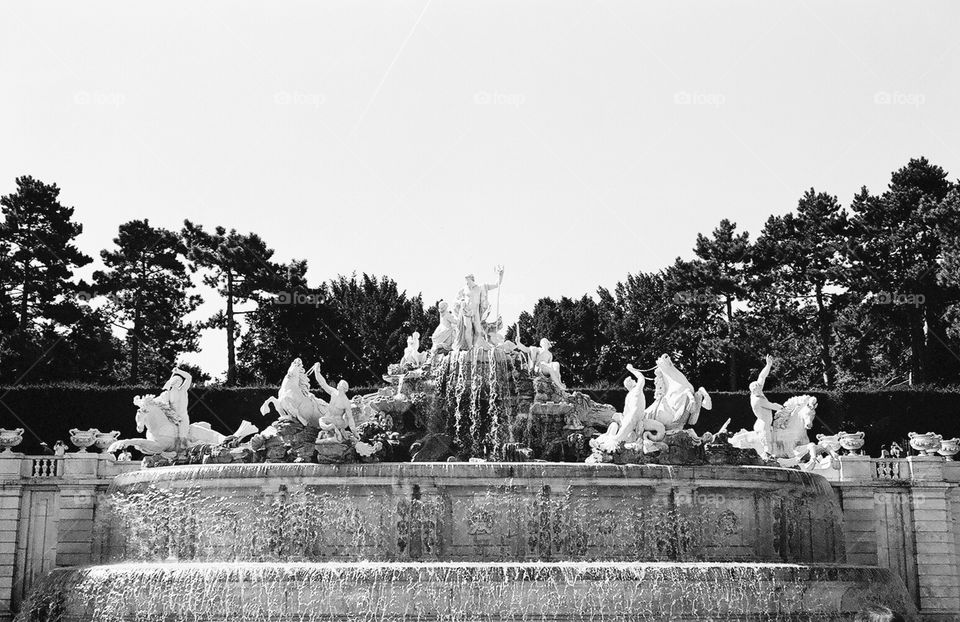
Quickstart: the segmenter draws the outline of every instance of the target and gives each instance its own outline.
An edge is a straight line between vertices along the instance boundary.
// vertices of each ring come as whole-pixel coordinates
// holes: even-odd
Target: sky
[[[525,0],[231,2],[6,2],[0,10],[0,195],[14,191],[14,177],[25,174],[58,184],[85,230],[77,243],[91,256],[110,245],[120,223],[136,218],[176,230],[184,220],[260,233],[281,259],[307,258],[311,284],[351,272],[389,275],[411,294],[423,293],[426,304],[454,296],[466,272],[490,282],[497,264],[506,267],[499,305],[508,324],[542,297],[578,296],[614,285],[631,272],[657,270],[690,253],[698,232],[710,232],[723,217],[756,235],[769,215],[789,212],[807,187],[830,192],[846,205],[862,184],[881,192],[894,170],[920,154],[960,176],[960,38],[960,3],[953,1],[743,1]],[[224,334],[207,330],[200,353],[185,357],[216,374],[225,368]],[[195,317],[209,315],[220,304],[212,296]]]

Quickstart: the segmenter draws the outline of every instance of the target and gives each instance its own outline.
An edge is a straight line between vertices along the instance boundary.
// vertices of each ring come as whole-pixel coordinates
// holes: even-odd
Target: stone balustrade
[[[960,620],[960,463],[927,456],[893,459],[851,455],[842,457],[839,470],[824,473],[836,492],[843,512],[843,537],[848,563],[886,567],[900,575],[926,620]],[[94,527],[103,505],[99,502],[116,476],[140,469],[140,462],[116,462],[112,456],[93,453],[69,453],[63,456],[29,456],[13,452],[0,454],[0,622],[8,622],[35,580],[55,567],[84,565],[101,561],[103,545]]]

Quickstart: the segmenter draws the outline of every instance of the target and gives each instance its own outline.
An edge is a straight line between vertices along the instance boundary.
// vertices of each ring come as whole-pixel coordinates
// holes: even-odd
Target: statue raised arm
[[[160,403],[162,408],[170,419],[177,427],[177,452],[185,449],[190,433],[190,423],[188,411],[189,390],[192,385],[192,375],[176,366],[172,372],[170,377],[164,385],[160,394],[154,399]]]
[[[356,429],[356,425],[352,412],[352,404],[347,395],[350,386],[346,380],[341,379],[335,388],[329,385],[319,370],[319,364],[315,364],[312,368],[314,375],[322,389],[330,395],[328,412],[320,418],[319,423],[321,431],[342,441],[346,441]]]
[[[488,292],[498,288],[502,279],[503,269],[498,268],[498,284],[477,284],[473,274],[465,275],[465,283],[458,294],[457,300],[460,306],[460,311],[458,319],[458,333],[454,347],[458,349],[470,349],[477,345],[488,345],[486,333],[482,323],[489,311]]]
[[[772,432],[771,428],[774,413],[782,409],[782,405],[771,402],[766,398],[763,392],[766,380],[774,365],[773,356],[767,355],[765,365],[758,376],[757,380],[750,383],[749,387],[751,408],[757,419],[755,430],[760,434],[764,452],[766,458],[773,453],[772,442]]]

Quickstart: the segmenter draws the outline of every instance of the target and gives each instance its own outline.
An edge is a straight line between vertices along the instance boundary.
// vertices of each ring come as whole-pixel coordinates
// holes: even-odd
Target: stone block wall
[[[70,453],[63,457],[43,456],[28,456],[12,452],[0,453],[0,622],[11,620],[19,605],[37,579],[56,567],[90,564],[94,558],[94,521],[99,497],[104,494],[115,476],[124,472],[140,468],[139,463],[115,461],[112,457],[89,453]]]
[[[871,458],[863,456],[847,456],[842,459],[840,472],[829,474],[843,509],[847,557],[849,563],[873,565],[890,568],[901,577],[914,599],[925,620],[960,620],[960,462],[946,461],[938,456],[917,456],[900,460]]]

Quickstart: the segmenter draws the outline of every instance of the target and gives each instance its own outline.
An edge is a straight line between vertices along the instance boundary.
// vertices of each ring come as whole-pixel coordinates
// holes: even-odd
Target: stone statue
[[[768,460],[772,455],[772,432],[771,427],[774,413],[784,407],[782,405],[768,401],[763,392],[765,382],[773,367],[774,361],[773,356],[767,355],[766,362],[757,379],[749,384],[750,402],[752,410],[757,419],[754,429],[759,434],[763,449],[761,457]]]
[[[192,375],[176,367],[159,395],[151,397],[139,398],[141,403],[134,399],[134,403],[140,407],[143,400],[152,400],[166,415],[171,421],[177,425],[178,433],[177,452],[186,449],[186,440],[189,435],[190,422],[188,412],[189,389],[192,385]]]
[[[818,444],[811,441],[807,432],[812,426],[815,417],[817,402],[816,398],[808,395],[791,397],[784,405],[773,414],[768,438],[765,424],[758,418],[753,430],[742,430],[730,437],[729,443],[735,447],[743,449],[753,449],[764,459],[775,458],[783,466],[803,466],[808,469],[818,468],[819,464],[819,455]],[[805,457],[807,462],[803,463]]]
[[[653,403],[646,410],[646,418],[660,422],[664,426],[668,435],[680,432],[688,425],[696,425],[702,407],[710,411],[712,403],[709,395],[702,386],[695,391],[693,386],[679,370],[675,367],[667,353],[658,358],[655,369],[655,391]]]
[[[539,346],[526,346],[518,342],[517,349],[527,354],[528,364],[528,371],[532,374],[540,373],[551,378],[554,383],[561,391],[565,391],[565,387],[561,381],[560,372],[560,363],[554,361],[552,352],[549,349],[554,345],[549,339],[541,338]]]
[[[420,353],[420,332],[415,332],[407,338],[407,344],[402,358],[400,362],[401,366],[406,366],[410,368],[418,368],[422,366],[425,361],[427,354],[426,352]]]
[[[504,323],[502,317],[498,317],[495,322],[484,323],[484,327],[487,337],[487,343],[492,347],[505,352],[514,352],[518,346],[511,341],[506,339],[502,332]]]
[[[219,445],[229,439],[240,440],[257,432],[257,428],[245,420],[230,438],[212,430],[210,424],[203,422],[191,423],[187,414],[188,394],[192,379],[189,373],[177,368],[173,372],[160,394],[153,396],[136,396],[133,401],[138,408],[136,416],[137,432],[146,432],[146,439],[123,439],[112,443],[108,449],[108,453],[115,453],[127,447],[135,447],[143,453],[148,455],[163,454],[166,458],[184,454],[188,448],[201,444]]]
[[[625,378],[624,385],[628,391],[622,415],[615,416],[606,433],[591,441],[591,446],[602,451],[615,452],[621,444],[633,443],[645,441],[649,443],[662,441],[665,435],[665,428],[663,424],[653,419],[647,419],[645,415],[646,405],[644,393],[645,379],[641,372],[631,364],[626,367],[633,377]]]
[[[346,380],[341,379],[335,388],[329,385],[319,370],[319,363],[316,363],[311,369],[321,388],[330,395],[330,399],[326,414],[319,419],[319,427],[322,435],[345,443],[352,436],[357,427],[352,414],[352,402],[347,396],[349,385]]]
[[[269,397],[260,408],[261,415],[269,415],[271,405],[276,409],[281,419],[295,420],[308,427],[319,427],[319,419],[326,414],[328,409],[327,403],[315,396],[310,390],[310,382],[308,374],[304,369],[301,358],[296,358],[291,364],[281,384],[277,397]]]
[[[445,301],[441,301],[438,306],[440,318],[439,323],[432,335],[432,339],[431,354],[443,350],[449,351],[453,348],[457,322],[456,314],[459,310],[451,310],[449,303]]]
[[[459,314],[457,318],[456,332],[454,342],[454,349],[469,350],[478,345],[487,345],[487,338],[483,326],[483,320],[489,312],[489,304],[488,295],[490,291],[498,288],[502,282],[503,270],[501,267],[498,271],[498,284],[490,284],[478,285],[475,281],[474,275],[468,274],[465,278],[465,284],[458,294]]]

